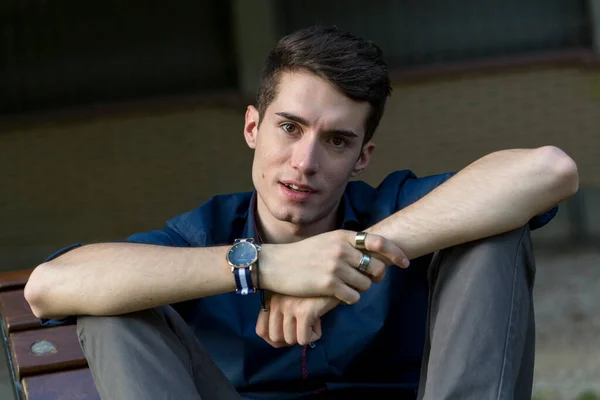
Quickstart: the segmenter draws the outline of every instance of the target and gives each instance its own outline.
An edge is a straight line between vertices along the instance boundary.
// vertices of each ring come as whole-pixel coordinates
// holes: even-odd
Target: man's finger
[[[285,342],[275,342],[268,338],[263,338],[268,344],[275,348],[279,348],[288,347],[291,346]]]
[[[306,318],[296,319],[297,333],[297,340],[300,345],[305,345],[312,341],[313,329]]]
[[[359,271],[362,276],[366,275],[373,277],[381,278],[384,274],[386,264],[377,257],[372,255],[369,264],[364,273]],[[352,267],[358,271],[359,266],[363,256],[368,251],[350,248],[345,261]],[[359,282],[354,282],[357,278],[355,274],[350,275],[348,272],[342,279],[347,283],[359,290],[362,291],[368,290],[370,286],[370,282],[362,280]],[[357,286],[355,285],[362,283],[362,286]]]
[[[285,341],[283,329],[283,314],[280,312],[271,312],[269,320],[269,333],[268,337],[274,342],[283,342]]]
[[[276,348],[281,348],[289,345],[284,342],[278,342],[272,341],[269,337],[269,328],[270,312],[268,311],[266,312],[260,312],[257,319],[256,332],[259,337],[260,337],[273,347]]]
[[[403,250],[390,240],[376,234],[368,233],[365,242],[365,248],[369,251],[380,255],[386,258],[394,264],[403,267],[407,267],[410,263],[406,255]]]
[[[381,283],[385,278],[386,273],[386,269],[384,269],[382,274],[378,275],[380,276],[375,276],[371,279],[373,279],[373,283]],[[387,264],[385,265],[389,265],[391,264]]]
[[[376,257],[372,257],[367,270],[368,274],[373,278],[373,282],[377,282],[381,280],[385,274],[386,266],[387,264]]]
[[[283,325],[284,339],[286,343],[290,345],[297,344],[296,331],[296,318],[292,315],[285,314],[283,320]]]
[[[321,338],[322,336],[321,320],[317,318],[317,321],[312,325],[312,329],[310,342],[315,342]]]
[[[370,278],[358,270],[358,263],[355,259],[347,267],[342,269],[338,272],[338,276],[345,284],[358,291],[363,292],[369,289],[372,283]]]
[[[341,281],[339,281],[335,286],[333,292],[333,296],[343,302],[347,304],[354,304],[359,301],[360,297],[359,292],[354,289],[347,284]],[[354,271],[357,273],[359,271]]]
[[[270,313],[271,312],[268,311],[264,312],[259,312],[255,331],[258,336],[266,340],[268,338],[269,332],[269,321]]]

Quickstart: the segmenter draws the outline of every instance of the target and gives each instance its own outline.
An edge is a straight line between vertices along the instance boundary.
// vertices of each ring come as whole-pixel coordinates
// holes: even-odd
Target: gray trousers
[[[452,399],[530,399],[533,379],[535,329],[532,296],[535,268],[529,230],[525,227],[508,233],[446,249],[435,254],[428,271],[430,293],[427,329],[418,398],[431,400]],[[170,399],[214,399],[225,400],[241,398],[176,312],[169,306],[113,317],[79,317],[78,322],[78,335],[99,392],[103,400]]]

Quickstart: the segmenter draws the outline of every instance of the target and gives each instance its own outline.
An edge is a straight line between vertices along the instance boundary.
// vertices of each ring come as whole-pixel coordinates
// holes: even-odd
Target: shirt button
[[[310,349],[315,349],[317,345],[313,342],[310,342],[308,345]]]

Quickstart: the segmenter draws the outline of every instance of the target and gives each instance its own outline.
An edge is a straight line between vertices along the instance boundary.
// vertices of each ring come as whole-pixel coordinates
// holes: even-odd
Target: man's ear
[[[363,145],[361,152],[357,161],[352,171],[351,176],[355,177],[361,174],[365,170],[369,163],[373,152],[375,148],[375,144],[370,141]]]
[[[254,106],[250,105],[247,108],[245,116],[244,135],[247,144],[251,149],[255,149],[256,147],[259,123],[259,112]]]

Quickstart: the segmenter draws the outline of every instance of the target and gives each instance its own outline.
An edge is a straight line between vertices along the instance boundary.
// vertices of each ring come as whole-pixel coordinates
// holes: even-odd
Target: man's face
[[[246,114],[245,137],[248,145],[255,150],[252,174],[253,182],[258,194],[258,207],[261,218],[273,219],[296,224],[298,228],[310,226],[324,220],[330,220],[337,207],[350,177],[357,175],[366,167],[374,147],[372,143],[363,144],[366,120],[371,106],[366,102],[357,102],[348,98],[326,81],[308,72],[288,72],[280,76],[276,98],[267,108],[259,124],[258,110],[249,106]]]

